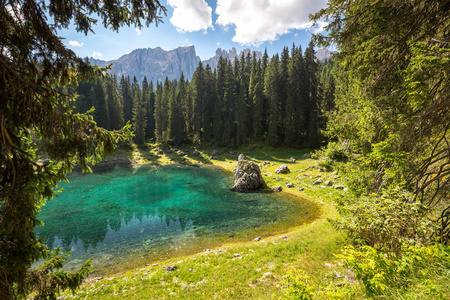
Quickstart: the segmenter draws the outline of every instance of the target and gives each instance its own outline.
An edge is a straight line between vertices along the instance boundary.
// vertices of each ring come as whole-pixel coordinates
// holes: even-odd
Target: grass
[[[68,291],[63,295],[67,299],[246,299],[269,299],[283,297],[287,288],[285,275],[290,270],[304,270],[312,284],[323,286],[339,286],[345,281],[344,274],[351,275],[333,255],[339,252],[346,243],[345,235],[333,228],[328,220],[339,217],[333,205],[333,197],[347,197],[346,192],[329,186],[312,184],[316,179],[331,180],[338,184],[344,184],[343,179],[332,173],[319,170],[316,161],[309,159],[300,159],[308,150],[299,151],[285,148],[275,149],[250,145],[232,154],[228,151],[222,151],[217,160],[210,159],[213,149],[205,149],[199,157],[192,157],[193,147],[181,147],[187,154],[186,164],[209,165],[221,168],[231,173],[240,153],[259,164],[267,160],[271,163],[262,167],[263,178],[269,187],[281,185],[284,193],[304,198],[319,208],[318,217],[305,224],[278,235],[266,237],[259,241],[249,241],[230,244],[223,244],[215,248],[192,255],[157,261],[150,261],[139,267],[101,278],[92,278],[73,294]],[[158,157],[154,144],[145,148],[119,149],[113,157],[109,157],[107,161],[117,161],[128,159],[134,164],[150,163],[165,164],[178,163],[181,158],[175,151]],[[286,164],[292,172],[288,174],[276,174],[275,169],[282,164]],[[176,271],[166,272],[166,266],[177,266]],[[288,182],[295,183],[293,188],[285,187]],[[298,159],[294,164],[288,160],[292,157]],[[299,191],[297,187],[303,187],[304,191]]]

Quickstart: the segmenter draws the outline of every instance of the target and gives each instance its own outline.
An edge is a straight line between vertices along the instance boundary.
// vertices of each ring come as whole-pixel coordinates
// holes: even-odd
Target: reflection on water
[[[58,186],[64,189],[63,193],[43,207],[39,217],[46,225],[37,229],[38,236],[45,237],[48,248],[52,249],[59,245],[65,252],[72,251],[69,261],[69,268],[77,266],[93,255],[95,265],[106,267],[113,264],[117,264],[134,256],[159,258],[158,256],[184,248],[193,250],[196,243],[199,248],[206,239],[232,236],[242,231],[270,226],[271,231],[276,230],[276,226],[292,225],[301,222],[301,215],[307,213],[301,208],[301,203],[272,194],[251,193],[245,194],[229,191],[233,179],[219,171],[208,168],[146,166],[136,169],[117,168],[109,172],[93,174],[74,174],[69,179],[70,183],[62,183]]]

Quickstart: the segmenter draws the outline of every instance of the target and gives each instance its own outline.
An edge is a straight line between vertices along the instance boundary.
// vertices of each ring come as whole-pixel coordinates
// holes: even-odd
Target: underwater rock
[[[282,165],[275,170],[275,173],[279,174],[282,173],[280,174],[285,174],[290,173],[290,171],[286,164],[284,164]]]
[[[264,181],[262,177],[261,172],[257,164],[246,160],[240,160],[237,164],[233,171],[235,178],[234,185],[230,190],[239,191],[243,191],[254,190],[258,189],[262,187],[264,183]]]

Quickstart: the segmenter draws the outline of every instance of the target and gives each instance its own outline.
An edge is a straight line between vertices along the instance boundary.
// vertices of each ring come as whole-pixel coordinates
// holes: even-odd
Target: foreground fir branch
[[[89,271],[89,262],[77,272],[70,274],[61,270],[64,258],[58,250],[49,256],[44,244],[35,236],[34,227],[40,224],[37,215],[41,206],[54,195],[53,189],[58,181],[65,180],[75,163],[88,170],[87,162],[95,162],[113,151],[117,140],[130,138],[129,126],[125,126],[121,131],[110,132],[97,126],[90,112],[83,114],[73,114],[71,104],[75,99],[58,88],[102,75],[102,70],[91,66],[66,48],[56,33],[56,28],[67,28],[72,21],[78,30],[86,34],[92,30],[91,26],[97,22],[89,16],[94,12],[101,18],[103,25],[117,31],[120,26],[133,24],[140,26],[143,18],[147,24],[160,21],[159,14],[166,11],[157,0],[132,2],[127,0],[118,2],[104,1],[21,1],[1,1],[0,10],[0,122],[0,294],[3,299],[23,298],[35,289],[37,299],[53,299],[57,290],[69,288],[75,289]],[[43,258],[50,259],[41,267],[31,271],[32,264]]]

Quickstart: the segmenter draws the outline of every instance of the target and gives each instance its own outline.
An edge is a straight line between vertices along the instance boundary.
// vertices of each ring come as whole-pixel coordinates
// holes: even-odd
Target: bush
[[[427,219],[425,215],[427,211],[420,203],[414,201],[414,196],[410,193],[399,190],[388,190],[379,195],[370,195],[361,197],[355,200],[341,199],[338,200],[339,208],[342,217],[340,221],[336,222],[341,228],[346,229],[355,240],[380,250],[384,251],[390,255],[396,255],[400,252],[402,243],[410,244],[426,243],[430,235],[438,229],[434,223]]]
[[[310,280],[307,274],[303,271],[299,271],[295,269],[291,269],[285,277],[287,288],[284,297],[281,298],[284,299],[308,300],[312,300],[313,298],[315,288],[311,285]]]
[[[378,295],[384,295],[387,299],[400,298],[404,299],[409,294],[414,295],[415,298],[442,299],[447,299],[450,295],[450,284],[448,280],[448,276],[450,268],[450,247],[438,244],[432,246],[402,245],[402,255],[392,258],[377,250],[372,247],[366,246],[356,249],[353,247],[347,247],[339,257],[343,259],[346,265],[354,270],[356,279],[361,280],[365,288],[367,294],[371,296]]]

